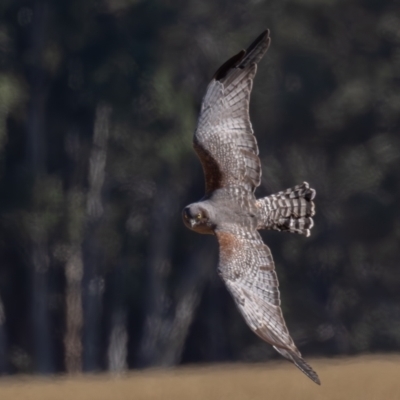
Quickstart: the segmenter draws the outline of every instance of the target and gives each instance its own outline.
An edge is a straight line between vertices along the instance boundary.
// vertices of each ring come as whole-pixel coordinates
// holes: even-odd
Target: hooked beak
[[[189,221],[191,228],[193,228],[195,224],[195,220],[194,219],[190,219]]]

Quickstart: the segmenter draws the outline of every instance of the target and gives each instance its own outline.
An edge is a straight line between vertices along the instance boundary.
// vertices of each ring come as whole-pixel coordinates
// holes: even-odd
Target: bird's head
[[[190,229],[195,231],[199,233],[208,234],[214,234],[214,230],[215,226],[212,221],[211,214],[209,207],[202,203],[194,203],[184,208],[182,212],[183,220],[186,226]]]

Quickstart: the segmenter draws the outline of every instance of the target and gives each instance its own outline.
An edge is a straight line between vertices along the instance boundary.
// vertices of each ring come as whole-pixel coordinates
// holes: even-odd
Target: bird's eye
[[[199,213],[196,215],[196,219],[198,220],[202,219],[202,215],[203,214]]]

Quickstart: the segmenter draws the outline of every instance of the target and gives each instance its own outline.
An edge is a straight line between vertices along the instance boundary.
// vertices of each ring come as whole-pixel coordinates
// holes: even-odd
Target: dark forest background
[[[0,5],[0,373],[42,373],[108,370],[118,372],[129,368],[176,365],[182,363],[226,361],[261,361],[279,356],[248,329],[216,273],[218,251],[215,238],[198,235],[184,228],[179,211],[187,204],[202,197],[204,184],[201,167],[191,146],[198,111],[208,81],[222,62],[249,44],[264,28],[271,28],[272,46],[258,68],[251,103],[251,116],[260,148],[264,176],[257,195],[269,194],[306,181],[317,190],[315,226],[310,238],[273,232],[262,234],[274,254],[281,286],[284,315],[296,343],[306,357],[400,350],[400,1],[381,0],[277,0],[229,1],[97,0],[43,1],[1,0]]]

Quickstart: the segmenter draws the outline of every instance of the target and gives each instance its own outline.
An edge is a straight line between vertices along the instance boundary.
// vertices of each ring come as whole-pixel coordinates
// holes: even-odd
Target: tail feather
[[[281,348],[274,346],[275,350],[276,350],[283,356],[292,362],[308,377],[317,384],[321,385],[320,379],[319,378],[317,374],[307,362],[299,355],[292,351]]]
[[[302,182],[304,183],[258,200],[257,205],[261,210],[261,219],[258,229],[274,229],[280,231],[285,231],[302,234],[309,236],[314,223],[312,218],[315,214],[315,205],[313,201],[317,192],[311,188],[307,182]]]

